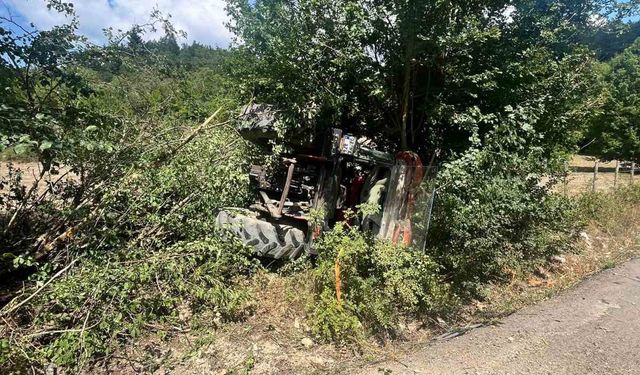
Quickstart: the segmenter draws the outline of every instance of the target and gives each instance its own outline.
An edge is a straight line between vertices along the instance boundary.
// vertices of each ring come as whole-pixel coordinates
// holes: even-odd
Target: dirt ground
[[[22,174],[22,184],[26,187],[27,191],[39,177],[41,170],[41,165],[36,162],[10,162],[2,161],[0,164],[0,178],[7,178],[10,174],[9,164],[14,171],[14,173],[19,170]],[[43,192],[47,187],[47,182],[54,182],[69,170],[63,167],[59,169],[58,174],[46,174],[38,187],[38,192]],[[78,177],[70,173],[63,177],[63,181],[69,181],[77,178]],[[5,189],[9,188],[5,185]],[[4,192],[4,190],[0,190],[0,192]]]
[[[575,155],[569,164],[570,174],[567,179],[566,190],[563,184],[557,187],[558,191],[565,192],[569,195],[573,196],[584,192],[593,190],[593,185],[595,158],[586,156]],[[615,171],[616,161],[599,162],[598,173],[595,185],[597,191],[608,191],[616,186]],[[631,177],[629,165],[626,163],[621,163],[617,184],[619,186],[627,185],[631,183]],[[634,178],[634,182],[640,181],[640,170],[638,170]]]
[[[21,170],[23,174],[22,179],[23,183],[27,186],[31,186],[36,179],[40,172],[39,164],[35,162],[11,162],[12,167],[16,170]],[[9,175],[9,169],[8,162],[0,162],[0,176],[5,177]]]
[[[625,264],[597,275],[558,297],[520,311],[506,318],[498,324],[473,330],[466,334],[446,341],[434,341],[406,357],[390,362],[377,363],[366,367],[358,372],[365,374],[379,374],[381,369],[386,373],[403,374],[640,374],[640,358],[637,354],[640,350],[640,260],[636,259]]]

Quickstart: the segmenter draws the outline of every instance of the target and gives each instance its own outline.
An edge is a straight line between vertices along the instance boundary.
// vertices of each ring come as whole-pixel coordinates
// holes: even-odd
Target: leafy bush
[[[108,254],[85,256],[64,277],[57,280],[20,309],[20,313],[9,318],[12,324],[2,326],[3,346],[0,350],[0,368],[19,370],[20,364],[45,365],[50,362],[66,368],[79,368],[86,364],[87,360],[111,354],[118,346],[154,326],[170,331],[169,324],[176,325],[189,324],[180,320],[179,311],[207,312],[228,319],[238,318],[251,307],[250,293],[233,282],[235,278],[250,274],[257,264],[249,259],[249,251],[242,246],[223,242],[214,237],[188,242],[181,242],[160,251],[151,253],[142,247],[120,249]]]
[[[43,366],[50,361],[68,367],[85,364],[87,360],[111,353],[119,345],[157,322],[176,321],[178,307],[186,305],[219,313],[223,318],[234,318],[242,315],[250,306],[249,294],[234,282],[234,278],[250,274],[257,264],[249,260],[250,251],[237,244],[222,242],[217,236],[213,223],[218,210],[223,206],[243,206],[249,194],[247,170],[252,154],[251,149],[239,135],[227,125],[226,112],[196,126],[187,119],[168,120],[130,117],[127,121],[117,121],[118,133],[97,129],[88,131],[95,139],[81,147],[73,149],[69,160],[79,178],[46,192],[46,200],[37,200],[41,195],[32,194],[20,214],[20,231],[10,231],[5,238],[14,254],[9,267],[26,267],[36,271],[24,290],[25,296],[37,291],[37,295],[19,308],[13,308],[25,298],[19,298],[0,312],[9,324],[2,325],[3,337],[10,338],[3,342],[2,366],[9,369],[27,365]],[[8,192],[5,203],[17,208],[24,196]],[[71,263],[72,268],[41,290],[37,288]],[[100,100],[110,100],[109,95],[84,103],[95,108],[105,108]],[[13,190],[25,192],[18,174],[11,186]],[[133,105],[125,100],[110,105],[125,110]],[[39,238],[35,247],[29,247],[24,238]]]
[[[446,164],[439,175],[433,223],[428,240],[428,254],[443,267],[445,272],[461,291],[473,293],[483,283],[502,280],[550,256],[568,250],[577,231],[575,205],[568,199],[550,192],[555,180],[552,172],[554,167],[553,159],[545,156],[545,150],[525,144],[533,136],[522,136],[521,132],[534,132],[533,128],[509,123],[511,121],[527,121],[516,116],[490,133],[481,144],[477,138],[476,146],[455,160]]]
[[[229,81],[214,70],[203,68],[187,76],[162,74],[162,65],[141,65],[123,47],[111,45],[73,54],[80,60],[84,53],[96,53],[94,62],[101,70],[103,59],[117,59],[119,72],[104,80],[105,72],[91,70],[74,59],[74,77],[91,89],[84,95],[59,98],[66,108],[59,117],[55,111],[26,120],[34,127],[48,131],[52,142],[23,141],[39,161],[43,173],[27,186],[18,170],[0,182],[9,188],[0,192],[0,240],[4,247],[0,273],[23,277],[29,275],[19,295],[1,310],[0,372],[23,372],[30,367],[42,370],[49,362],[75,371],[101,357],[111,355],[119,346],[148,330],[180,325],[178,312],[185,309],[219,315],[221,319],[237,319],[252,308],[249,292],[237,281],[251,274],[258,266],[250,257],[250,251],[237,243],[222,241],[213,225],[218,210],[225,206],[243,206],[249,194],[247,170],[253,151],[228,123],[238,99],[229,94]],[[17,147],[10,136],[5,146]],[[68,182],[60,176],[71,176]]]
[[[455,298],[449,294],[449,287],[439,276],[439,267],[433,260],[419,252],[374,239],[343,223],[337,223],[332,230],[324,233],[317,244],[319,254],[317,267],[313,272],[316,296],[314,302],[309,308],[309,317],[314,334],[323,339],[345,342],[358,341],[366,332],[374,334],[382,338],[394,335],[403,316],[440,312],[455,302]],[[339,289],[341,294],[339,301],[336,294]]]
[[[8,323],[2,326],[2,336],[10,338],[3,342],[2,367],[9,369],[25,365],[43,366],[50,362],[70,368],[112,353],[118,346],[157,324],[176,322],[179,309],[202,310],[230,319],[240,317],[252,307],[249,293],[235,282],[236,278],[250,275],[258,266],[250,257],[250,251],[239,244],[221,241],[213,225],[217,210],[226,205],[243,205],[248,193],[248,178],[245,172],[250,153],[236,133],[220,125],[206,131],[185,144],[183,132],[160,123],[165,133],[161,141],[154,139],[137,145],[142,151],[121,159],[103,159],[94,168],[107,168],[103,160],[127,160],[112,164],[113,177],[100,183],[91,194],[85,209],[68,202],[67,211],[54,211],[66,225],[57,230],[67,237],[50,253],[52,261],[32,263],[31,258],[16,257],[15,265],[35,268],[36,272],[20,297],[0,311]],[[67,265],[73,266],[58,278],[51,279]],[[27,303],[15,309],[31,293],[38,293]],[[50,279],[44,290],[37,289]]]

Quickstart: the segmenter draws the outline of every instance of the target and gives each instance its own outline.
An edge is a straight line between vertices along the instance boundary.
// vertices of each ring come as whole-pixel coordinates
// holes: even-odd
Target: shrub
[[[214,237],[188,242],[182,242],[152,253],[141,247],[120,248],[112,253],[82,257],[76,266],[21,308],[18,314],[11,315],[9,324],[2,327],[3,346],[0,350],[0,369],[20,371],[25,364],[40,367],[49,363],[77,370],[92,359],[110,354],[125,342],[154,326],[182,325],[178,312],[182,310],[217,314],[224,319],[234,319],[243,315],[251,306],[250,294],[233,280],[249,274],[258,267],[249,257],[249,250],[238,244],[224,242]]]
[[[243,206],[249,194],[247,166],[252,156],[251,150],[237,133],[227,125],[224,112],[207,126],[196,126],[188,120],[157,120],[152,123],[134,118],[116,123],[120,128],[118,134],[95,129],[88,132],[95,138],[90,149],[81,147],[67,158],[77,179],[26,199],[13,230],[7,232],[6,267],[27,269],[31,275],[23,290],[24,294],[0,311],[5,320],[0,329],[5,340],[0,343],[0,368],[20,372],[29,366],[41,368],[50,362],[74,369],[111,353],[121,344],[159,324],[176,322],[178,308],[202,309],[229,319],[240,317],[252,307],[248,291],[237,284],[234,279],[248,275],[258,266],[250,259],[250,252],[239,244],[220,241],[213,224],[218,210],[225,206]],[[17,207],[23,196],[3,192],[0,201],[11,208]],[[40,290],[40,286],[71,263],[75,262],[71,268]],[[10,310],[36,290],[38,294],[18,309]],[[19,174],[15,173],[14,191],[24,191]]]
[[[48,212],[54,223],[65,223],[55,234],[62,232],[67,239],[49,250],[49,262],[35,262],[29,257],[14,257],[13,265],[30,267],[36,270],[24,291],[26,296],[38,290],[38,294],[26,304],[8,313],[22,298],[0,311],[9,322],[0,328],[8,341],[3,342],[2,366],[9,368],[26,363],[38,366],[51,362],[70,368],[111,352],[119,345],[155,323],[176,321],[178,307],[186,305],[195,310],[204,309],[230,319],[240,316],[251,306],[248,292],[235,284],[234,279],[251,273],[258,266],[250,258],[250,251],[239,244],[221,241],[213,225],[217,210],[226,205],[243,205],[249,193],[247,166],[251,153],[236,133],[219,124],[198,134],[186,144],[184,138],[193,131],[159,123],[153,130],[163,130],[163,137],[136,144],[132,155],[124,145],[122,158],[100,158],[91,171],[96,173],[111,168],[112,177],[93,184],[85,180],[75,184],[80,189],[86,181],[86,208],[57,196],[59,208]],[[74,266],[40,291],[38,287],[73,260]],[[148,135],[149,128],[140,123],[131,123],[131,127],[141,135]],[[39,212],[46,207],[34,205],[31,212],[47,217]],[[104,163],[108,160],[116,160],[109,166]]]
[[[35,31],[22,36],[8,30],[6,40],[12,60],[23,61],[1,76],[7,87],[0,100],[0,159],[14,152],[38,162],[39,171],[30,182],[27,175],[11,168],[8,176],[0,176],[0,274],[3,286],[12,286],[17,297],[1,309],[0,372],[40,370],[50,361],[77,373],[86,362],[111,353],[120,345],[157,324],[176,323],[179,308],[203,309],[229,319],[240,317],[251,306],[247,291],[235,282],[249,274],[257,267],[245,246],[220,240],[212,224],[221,206],[243,206],[249,193],[247,170],[253,152],[230,125],[231,111],[240,104],[232,81],[221,72],[223,61],[193,70],[188,75],[170,55],[160,51],[142,56],[125,44],[130,33],[106,31],[108,43],[104,46],[89,45],[76,31],[77,21],[70,6],[52,1],[52,7],[65,13],[71,22],[48,31]],[[156,11],[150,24],[132,29],[149,32],[160,21],[168,36],[175,36],[176,30]],[[24,66],[30,66],[34,79],[20,80]],[[224,54],[203,48],[203,60]]]
[[[460,292],[473,294],[482,283],[504,280],[521,270],[526,269],[552,255],[569,250],[579,227],[576,218],[575,204],[567,198],[551,193],[554,177],[544,183],[545,171],[551,170],[550,159],[539,148],[524,152],[525,148],[517,148],[520,141],[512,135],[496,133],[492,134],[483,146],[472,149],[454,161],[447,163],[438,177],[438,185],[432,226],[429,234],[427,252],[441,266]],[[515,146],[519,151],[515,152],[510,149]]]
[[[455,298],[449,294],[449,287],[439,276],[439,266],[427,256],[418,251],[376,240],[343,223],[337,223],[333,229],[324,233],[316,245],[319,253],[317,267],[313,272],[315,283],[315,299],[309,309],[309,316],[314,334],[323,339],[328,339],[340,342],[355,342],[367,332],[382,338],[394,335],[403,316],[420,316],[427,313],[441,312],[455,302]],[[339,301],[336,295],[339,291],[341,295]]]

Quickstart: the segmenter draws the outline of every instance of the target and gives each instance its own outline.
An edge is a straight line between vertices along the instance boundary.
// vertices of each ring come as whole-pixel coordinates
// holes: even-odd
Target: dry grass
[[[574,156],[569,164],[570,173],[566,182],[566,188],[562,183],[557,187],[558,191],[574,196],[593,190],[593,185],[595,158],[581,155]],[[595,187],[597,192],[606,192],[616,187],[615,171],[616,163],[614,160],[609,162],[599,162],[599,172],[596,181]],[[617,186],[626,186],[631,184],[630,170],[621,163],[620,172],[618,177]],[[635,182],[640,181],[640,176],[636,176]]]
[[[523,307],[551,297],[560,292],[575,285],[591,275],[636,257],[640,256],[640,205],[636,202],[626,205],[625,191],[618,191],[612,194],[591,195],[581,198],[597,200],[605,203],[599,207],[599,212],[595,213],[596,219],[591,220],[581,234],[574,253],[566,254],[551,261],[548,266],[541,268],[535,273],[527,275],[516,275],[509,284],[491,287],[487,301],[476,303],[469,311],[469,320],[476,321],[489,320],[507,315]]]
[[[102,366],[90,369],[88,373],[106,373],[133,374],[147,371],[155,366],[158,373],[195,374],[291,374],[334,373],[342,371],[354,357],[362,361],[362,356],[354,352],[354,348],[338,347],[331,345],[305,341],[311,339],[310,329],[305,323],[304,307],[311,294],[304,280],[309,280],[304,271],[290,277],[281,276],[265,271],[251,282],[255,297],[255,311],[243,321],[218,323],[215,316],[193,316],[183,323],[192,330],[174,331],[169,337],[162,335],[150,335],[126,348],[127,352],[120,353]]]

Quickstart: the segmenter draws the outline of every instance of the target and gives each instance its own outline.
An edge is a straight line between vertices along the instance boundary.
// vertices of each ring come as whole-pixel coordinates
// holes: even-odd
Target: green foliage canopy
[[[258,100],[275,104],[279,109],[286,129],[292,133],[309,132],[336,125],[374,138],[393,147],[411,148],[428,154],[440,150],[444,156],[463,151],[471,145],[470,136],[488,134],[508,113],[508,108],[523,108],[533,114],[525,121],[536,128],[535,140],[551,154],[556,150],[568,151],[580,137],[585,110],[581,105],[589,83],[592,55],[581,43],[581,36],[594,31],[594,17],[622,17],[632,10],[633,4],[606,0],[502,1],[489,0],[477,1],[302,1],[293,3],[279,0],[228,0],[228,9],[233,21],[230,27],[237,37],[237,45],[250,56],[252,69],[243,77],[246,91],[255,95]]]
[[[634,43],[603,66],[601,80],[602,93],[601,98],[604,103],[600,112],[593,120],[588,139],[593,142],[588,151],[601,158],[610,159],[640,161],[640,39],[637,39]]]

